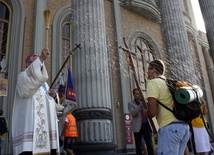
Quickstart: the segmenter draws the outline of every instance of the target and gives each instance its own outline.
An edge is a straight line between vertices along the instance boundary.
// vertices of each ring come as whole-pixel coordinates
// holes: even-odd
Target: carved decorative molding
[[[152,20],[159,23],[161,22],[161,19],[160,12],[155,2],[150,0],[151,1],[147,0],[120,0],[120,5],[125,8],[130,10],[142,16],[148,18],[146,19]]]
[[[98,110],[79,110],[74,112],[74,117],[75,115],[76,120],[95,119],[107,119],[112,120],[112,113],[110,111]]]

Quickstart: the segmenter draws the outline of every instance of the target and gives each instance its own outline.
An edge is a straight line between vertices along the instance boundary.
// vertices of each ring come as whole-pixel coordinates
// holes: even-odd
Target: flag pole
[[[81,44],[77,44],[79,45],[75,44],[76,46],[69,54],[61,67],[53,81],[50,86],[50,88],[52,88],[58,77],[63,69],[65,65],[69,59],[71,54],[78,48],[81,49]]]

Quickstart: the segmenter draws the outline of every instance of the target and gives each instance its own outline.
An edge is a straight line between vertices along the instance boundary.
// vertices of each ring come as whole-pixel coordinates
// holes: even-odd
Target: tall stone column
[[[214,112],[213,114],[214,105],[213,98],[212,98],[214,95],[214,83],[213,79],[214,75],[214,67],[213,63],[212,58],[208,49],[209,48],[203,47],[204,60],[206,65],[206,69],[208,70],[202,71],[205,72],[205,71],[208,73],[202,74],[206,77],[204,77],[204,81],[205,80],[210,82],[205,82],[205,90],[206,94],[205,94],[207,98],[207,105],[208,113],[209,115],[207,116],[210,123],[210,130],[209,128],[211,135],[212,139],[214,136]],[[204,75],[209,75],[207,76]]]
[[[213,62],[211,58],[209,50],[206,48],[203,49],[204,59],[206,63],[207,71],[207,72],[209,79],[212,95],[214,98],[214,83],[213,79],[214,75],[214,67]]]
[[[74,114],[77,120],[79,134],[77,150],[83,154],[94,154],[91,152],[98,151],[106,153],[110,151],[114,150],[115,146],[113,143],[113,136],[112,109],[110,93],[110,83],[107,48],[106,36],[105,23],[104,8],[104,4],[103,0],[72,0],[73,32],[73,44],[81,44],[81,49],[77,50],[73,55],[72,59],[73,63],[73,72],[78,108]]]
[[[161,0],[160,3],[160,7],[162,22],[161,24],[166,48],[166,60],[165,60],[167,68],[167,72],[170,77],[184,80],[188,82],[192,82],[194,83],[196,82],[195,77],[195,73],[194,69],[193,60],[190,50],[189,43],[185,26],[183,18],[182,7],[181,0]]]
[[[207,37],[209,44],[212,57],[213,61],[214,59],[214,31],[213,27],[214,23],[214,1],[212,0],[199,0],[199,2],[201,10],[205,24],[206,31]]]

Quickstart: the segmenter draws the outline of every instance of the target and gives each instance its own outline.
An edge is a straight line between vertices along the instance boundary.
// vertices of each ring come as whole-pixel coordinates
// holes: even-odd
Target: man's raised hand
[[[43,62],[48,58],[49,58],[50,54],[50,52],[48,48],[44,48],[41,53],[40,59],[42,63]]]

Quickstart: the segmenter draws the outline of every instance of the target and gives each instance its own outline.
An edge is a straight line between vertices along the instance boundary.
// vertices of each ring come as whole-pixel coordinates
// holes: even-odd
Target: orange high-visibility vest
[[[77,128],[76,124],[76,120],[74,116],[72,114],[68,114],[66,117],[69,119],[66,130],[65,131],[63,134],[63,136],[68,137],[78,137]]]

